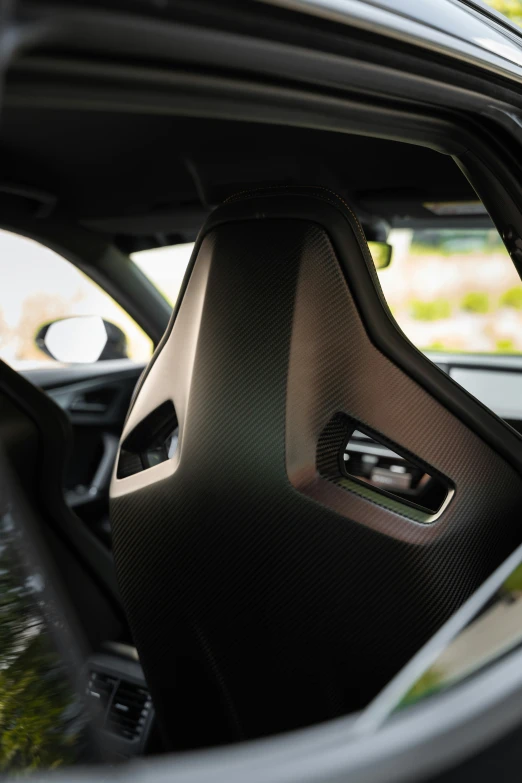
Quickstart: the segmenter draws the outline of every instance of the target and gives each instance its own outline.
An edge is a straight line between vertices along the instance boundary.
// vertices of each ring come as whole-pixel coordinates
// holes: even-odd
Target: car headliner
[[[0,157],[3,173],[0,190],[3,197],[13,199],[13,192],[28,196],[46,193],[48,212],[58,211],[74,221],[114,237],[126,250],[192,240],[210,210],[230,195],[242,190],[267,184],[321,184],[341,192],[352,200],[362,217],[382,218],[393,224],[407,216],[433,221],[433,216],[422,206],[425,201],[457,201],[477,200],[473,190],[450,157],[421,146],[348,134],[242,122],[166,116],[6,107],[0,134]]]

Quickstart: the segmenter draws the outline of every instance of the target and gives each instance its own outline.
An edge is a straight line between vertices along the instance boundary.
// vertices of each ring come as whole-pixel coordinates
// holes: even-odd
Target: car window
[[[137,361],[147,361],[152,353],[152,342],[127,313],[105,292],[71,263],[57,253],[35,241],[7,231],[0,230],[0,268],[3,283],[0,292],[0,358],[16,369],[28,369],[52,362],[52,358],[40,350],[35,343],[35,335],[44,324],[68,316],[99,316],[120,328],[125,334],[127,345],[127,356]]]
[[[458,229],[438,228],[428,230],[396,229],[391,231],[387,239],[393,249],[391,265],[378,271],[384,295],[396,320],[411,341],[423,351],[518,354],[522,352],[522,283],[496,229]],[[130,257],[161,291],[171,304],[175,305],[194,243],[189,243],[137,252]]]
[[[485,0],[485,3],[495,10],[507,17],[510,21],[522,27],[522,0]]]
[[[379,270],[379,279],[387,302],[396,320],[409,339],[421,350],[430,351],[515,354],[522,353],[522,283],[496,229],[456,229],[438,228],[420,230],[400,229],[391,231],[387,239],[393,248],[392,261],[388,268]]]
[[[131,254],[131,258],[142,271],[172,305],[176,303],[185,273],[190,259],[194,243],[181,244],[140,251]]]

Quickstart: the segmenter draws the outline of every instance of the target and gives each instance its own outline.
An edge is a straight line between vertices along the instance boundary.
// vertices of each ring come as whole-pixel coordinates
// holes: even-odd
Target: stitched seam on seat
[[[359,221],[352,209],[343,198],[333,191],[323,186],[301,185],[295,186],[267,186],[263,188],[241,191],[227,198],[224,203],[228,203],[240,199],[241,196],[267,190],[282,190],[296,188],[296,189],[303,188],[325,191],[339,200],[349,212],[355,221],[357,228],[366,246],[367,241]]]

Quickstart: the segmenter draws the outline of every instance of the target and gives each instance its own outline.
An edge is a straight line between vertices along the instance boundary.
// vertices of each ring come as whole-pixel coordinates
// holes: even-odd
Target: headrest
[[[397,329],[383,301],[364,234],[349,204],[329,190],[315,187],[288,187],[246,192],[229,199],[210,216],[197,241],[184,287],[168,330],[142,380],[123,433],[119,463],[111,487],[113,544],[121,589],[132,630],[167,740],[174,749],[260,736],[321,721],[363,707],[520,539],[510,503],[521,489],[519,476],[431,392],[430,370],[420,384],[404,366],[429,364]],[[339,463],[349,434],[359,428],[388,448],[411,457],[420,466],[458,490],[436,518],[348,478]],[[468,397],[446,377],[439,381],[464,408]],[[487,488],[476,481],[476,464],[487,467]]]

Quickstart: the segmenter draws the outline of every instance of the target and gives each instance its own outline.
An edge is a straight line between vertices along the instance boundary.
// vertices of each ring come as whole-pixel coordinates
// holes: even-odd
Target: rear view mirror
[[[387,268],[390,265],[392,257],[392,246],[385,242],[369,241],[368,244],[376,270]]]
[[[101,360],[127,358],[127,342],[125,334],[120,328],[98,316],[75,316],[56,320],[42,326],[36,335],[35,342],[38,348],[45,354],[62,363],[91,363]]]

